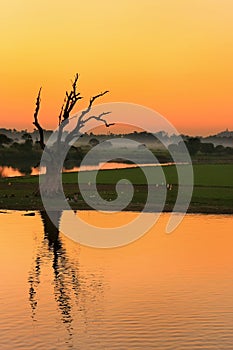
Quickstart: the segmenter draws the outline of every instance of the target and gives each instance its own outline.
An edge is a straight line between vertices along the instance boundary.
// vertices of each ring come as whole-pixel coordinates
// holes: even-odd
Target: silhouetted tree
[[[40,89],[37,97],[33,123],[38,130],[39,134],[39,143],[41,148],[46,154],[46,165],[45,163],[46,170],[45,179],[40,188],[44,196],[52,197],[56,193],[61,193],[62,190],[60,180],[60,175],[63,165],[63,160],[69,149],[74,139],[81,135],[81,130],[87,123],[93,119],[105,124],[106,128],[113,124],[108,123],[104,117],[111,112],[104,112],[98,115],[91,115],[89,114],[95,101],[109,92],[107,91],[101,92],[91,98],[86,109],[82,110],[72,131],[64,133],[64,129],[69,123],[71,114],[77,102],[82,98],[80,94],[77,90],[77,86],[79,75],[76,73],[70,92],[66,92],[65,100],[58,118],[58,126],[57,137],[53,147],[49,149],[46,147],[44,137],[44,130],[39,121],[38,116],[41,100],[41,89]]]
[[[5,145],[10,145],[8,144],[12,143],[13,140],[4,134],[0,134],[0,146]]]
[[[26,132],[26,134],[25,132],[22,136],[23,141],[24,139],[24,143],[23,145],[25,149],[29,150],[29,149],[31,150],[33,146],[33,142],[31,134],[30,134]]]
[[[95,138],[91,138],[89,142],[90,146],[93,147],[97,146],[99,143],[99,141]]]
[[[223,153],[225,151],[225,147],[222,145],[217,145],[215,148],[215,152],[218,153]]]
[[[196,137],[189,137],[185,142],[185,143],[190,154],[190,155],[194,155],[199,151],[201,147],[201,143],[200,138]]]
[[[214,151],[214,144],[212,143],[201,143],[200,146],[200,151],[203,153],[210,154],[208,153],[213,153]]]

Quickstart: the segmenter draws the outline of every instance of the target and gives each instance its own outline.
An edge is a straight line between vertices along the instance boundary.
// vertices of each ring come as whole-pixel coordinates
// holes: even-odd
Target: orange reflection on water
[[[158,222],[141,238],[127,246],[113,249],[98,249],[81,246],[82,258],[88,261],[92,261],[95,256],[100,256],[104,259],[121,270],[121,278],[126,273],[131,273],[135,270],[139,279],[145,279],[150,277],[153,281],[153,276],[173,275],[189,271],[190,277],[192,274],[194,279],[200,275],[212,271],[212,274],[219,274],[233,268],[233,260],[232,249],[233,243],[232,226],[233,220],[232,216],[214,215],[194,215],[190,214],[186,216],[178,228],[171,234],[166,234],[165,230],[170,214],[162,214]],[[125,225],[135,219],[140,214],[131,212],[109,213],[103,213],[92,211],[80,211],[76,214],[85,221],[92,225],[100,227],[117,227],[121,225]],[[77,245],[62,235],[65,244],[69,246],[75,246]],[[146,212],[144,215],[153,215]],[[176,283],[173,279],[171,283]]]
[[[22,176],[22,173],[17,169],[11,167],[1,166],[0,167],[0,177],[7,177]]]
[[[141,348],[172,349],[194,349],[197,343],[200,349],[217,348],[231,349],[233,338],[233,256],[232,252],[233,240],[232,229],[233,217],[221,215],[187,215],[179,227],[170,235],[164,233],[170,214],[162,214],[157,224],[140,239],[123,247],[111,249],[99,249],[82,246],[70,240],[63,234],[59,234],[59,247],[50,246],[39,212],[32,216],[23,216],[23,212],[9,212],[9,214],[0,214],[1,226],[0,243],[1,295],[4,302],[1,308],[0,325],[7,342],[17,344],[27,339],[28,345],[52,349],[66,349],[69,341],[74,348],[95,349],[119,349],[119,344],[124,344],[125,349]],[[110,227],[126,224],[137,217],[137,213],[122,212],[113,214],[84,211],[76,214],[86,221],[99,226]],[[28,294],[30,285],[34,288],[29,300]],[[29,275],[34,278],[29,286]]]

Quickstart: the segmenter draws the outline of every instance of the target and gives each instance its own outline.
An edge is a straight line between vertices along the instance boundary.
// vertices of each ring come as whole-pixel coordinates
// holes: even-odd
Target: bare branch
[[[60,113],[58,117],[58,125],[59,127],[57,139],[57,146],[59,152],[61,145],[62,133],[65,126],[69,123],[70,115],[78,100],[82,99],[82,96],[80,96],[80,92],[77,92],[77,85],[79,76],[80,75],[76,74],[72,83],[71,92],[66,91],[64,102],[61,109]],[[90,98],[89,104],[87,108],[82,111],[77,121],[75,128],[66,136],[65,141],[66,145],[68,145],[70,141],[80,133],[80,129],[83,128],[86,123],[93,119],[104,123],[106,127],[109,127],[115,123],[109,123],[105,120],[104,116],[109,114],[111,112],[104,112],[97,116],[93,115],[88,117],[88,113],[91,111],[93,103],[99,98],[110,92],[106,90]],[[37,97],[36,103],[36,107],[34,115],[34,120],[33,124],[37,127],[40,137],[40,145],[43,150],[45,149],[44,136],[44,130],[41,126],[38,119],[38,113],[39,113],[41,98],[40,100],[41,92],[41,87]]]
[[[85,127],[83,126],[87,124],[86,123],[93,119],[101,122],[105,124],[106,127],[109,127],[115,125],[115,123],[109,123],[104,119],[102,117],[111,113],[112,112],[104,112],[97,116],[93,116],[95,115],[88,117],[83,123],[82,121],[80,125],[78,130],[76,127],[70,134],[68,134],[65,141],[66,141],[66,145],[67,144],[73,140],[76,137],[80,135],[80,131],[82,127]]]
[[[73,82],[72,83],[72,88],[70,92],[66,92],[66,96],[63,107],[60,114],[60,123],[64,121],[69,119],[71,111],[72,111],[75,105],[78,100],[82,99],[79,92],[77,92],[77,83],[80,75],[76,74]]]
[[[107,89],[106,91],[105,91],[94,96],[90,99],[88,107],[81,112],[81,114],[78,119],[76,126],[67,136],[65,140],[67,144],[68,143],[71,142],[73,138],[79,135],[80,130],[89,120],[94,119],[104,122],[107,127],[111,126],[113,124],[108,124],[106,120],[101,119],[101,116],[109,114],[111,112],[105,112],[97,116],[87,117],[89,118],[85,119],[84,118],[91,110],[93,104],[95,100],[103,96],[109,92]]]
[[[90,100],[88,107],[84,110],[82,112],[79,118],[79,121],[82,122],[84,117],[89,113],[95,100],[103,96],[109,92],[108,90],[105,91],[97,95],[93,96]]]
[[[103,112],[99,115],[97,116],[93,115],[89,117],[83,121],[81,123],[80,130],[88,121],[89,123],[89,121],[94,119],[95,120],[100,121],[104,123],[106,127],[109,127],[116,124],[114,123],[109,123],[104,119],[102,117],[111,113],[110,111],[106,112]]]
[[[62,132],[64,128],[69,122],[70,114],[78,100],[82,99],[81,95],[80,97],[80,92],[77,92],[77,85],[79,77],[78,72],[75,76],[74,80],[72,83],[72,87],[70,92],[66,91],[66,95],[65,97],[63,107],[62,105],[61,111],[58,118],[59,128],[58,136],[57,141],[57,146],[59,150],[62,136]]]
[[[42,149],[46,148],[45,147],[44,138],[44,130],[41,126],[38,120],[38,116],[40,108],[41,96],[41,89],[43,88],[40,88],[38,94],[36,101],[36,106],[34,114],[34,120],[33,124],[35,125],[39,132],[40,139],[39,142]]]
[[[61,108],[61,109],[58,119],[58,126],[60,126],[63,112],[64,108],[64,103]]]

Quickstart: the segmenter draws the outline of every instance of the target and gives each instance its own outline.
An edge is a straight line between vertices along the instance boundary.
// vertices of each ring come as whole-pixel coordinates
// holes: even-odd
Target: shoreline
[[[189,209],[185,213],[189,214],[194,214],[217,215],[233,215],[233,208],[219,208],[210,206],[206,207],[201,206],[199,207],[192,205],[190,205]],[[9,210],[14,211],[45,211],[44,205],[36,205],[32,206],[24,205],[3,205],[1,202],[0,209],[0,214],[4,212]],[[122,210],[122,212],[135,212],[142,213],[140,212],[151,213],[158,213],[161,211],[151,210],[147,210],[143,211],[144,206],[140,204],[131,204]],[[83,202],[78,203],[70,205],[71,209],[69,210],[77,210],[82,211],[86,210],[91,211],[96,209],[89,206]],[[173,211],[173,205],[165,205],[165,206],[161,213],[172,213]],[[106,211],[106,207],[103,211],[108,212],[114,212],[114,207]],[[174,213],[181,214],[185,212],[181,211],[177,211]]]
[[[233,165],[194,165],[194,183],[192,197],[187,213],[196,214],[208,214],[233,215],[233,185],[232,181],[233,169]],[[126,179],[133,185],[134,189],[132,200],[123,211],[127,211],[142,212],[147,201],[148,192],[149,188],[142,171],[140,168],[109,170],[99,170],[96,185],[98,193],[105,201],[109,202],[109,208],[105,204],[103,210],[113,211],[114,200],[117,198],[116,185],[120,179]],[[38,176],[27,176],[29,177],[11,178],[0,179],[0,210],[45,210],[38,191],[39,187]],[[94,210],[84,200],[77,182],[77,173],[64,173],[62,178],[63,182],[63,189],[69,204],[73,210]],[[176,167],[164,167],[163,171],[166,179],[166,183],[171,184],[171,188],[166,192],[166,200],[162,212],[172,212],[177,199],[177,195],[180,190],[185,192],[188,183],[180,187],[177,180]],[[156,191],[156,198],[158,204],[163,198],[164,189],[165,183],[155,183],[148,185],[157,188],[150,188]],[[90,172],[86,171],[85,178],[81,188],[90,193],[96,188],[92,188],[92,180]],[[146,212],[161,212],[161,207],[153,202],[150,207],[147,208]],[[178,208],[182,212],[182,205]]]

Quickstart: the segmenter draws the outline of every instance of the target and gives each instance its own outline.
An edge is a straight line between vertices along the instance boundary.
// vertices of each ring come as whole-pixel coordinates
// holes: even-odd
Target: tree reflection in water
[[[86,319],[86,309],[82,298],[86,299],[86,293],[91,292],[91,299],[94,300],[96,294],[102,294],[103,290],[103,286],[97,275],[93,279],[93,274],[92,276],[93,280],[89,281],[86,277],[82,277],[82,291],[80,284],[80,273],[77,261],[72,261],[68,256],[66,249],[63,247],[62,242],[59,236],[59,223],[62,215],[62,211],[49,213],[50,216],[53,216],[53,220],[57,223],[56,227],[51,221],[48,215],[45,211],[41,211],[40,214],[42,220],[44,232],[43,240],[38,244],[35,255],[33,259],[33,265],[30,271],[28,280],[29,284],[29,299],[32,312],[32,319],[35,320],[38,303],[38,289],[40,281],[42,265],[47,264],[48,260],[52,262],[54,291],[54,297],[61,315],[61,320],[65,325],[71,339],[72,338],[73,328],[73,313],[72,311],[73,305],[72,301],[79,305],[81,301],[82,305],[80,308],[85,319]]]

